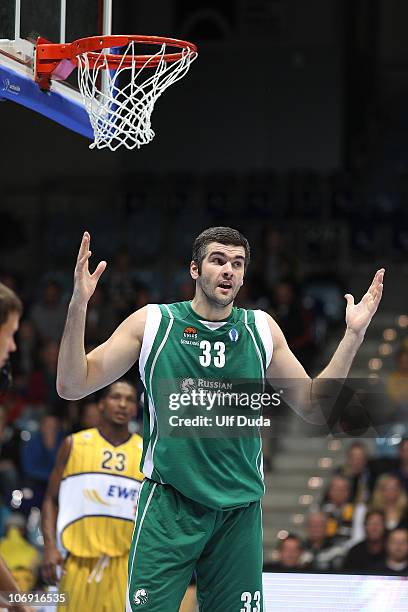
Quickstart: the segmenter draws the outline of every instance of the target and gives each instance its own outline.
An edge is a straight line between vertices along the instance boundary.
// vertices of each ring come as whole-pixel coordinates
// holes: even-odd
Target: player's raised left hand
[[[92,253],[90,249],[90,236],[89,232],[85,231],[82,238],[74,273],[74,284],[73,299],[82,304],[87,304],[94,292],[100,277],[105,269],[107,264],[106,261],[101,261],[98,265],[95,271],[91,274],[89,270],[89,258],[91,257]]]
[[[346,318],[347,329],[359,335],[364,335],[365,332],[373,316],[376,312],[382,296],[383,288],[383,282],[385,269],[381,268],[376,273],[368,290],[359,303],[355,304],[353,296],[349,293],[344,296],[347,301]]]

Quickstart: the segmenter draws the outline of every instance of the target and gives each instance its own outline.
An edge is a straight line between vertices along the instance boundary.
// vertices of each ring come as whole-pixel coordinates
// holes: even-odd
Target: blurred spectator
[[[374,489],[371,502],[369,506],[369,510],[378,510],[384,513],[385,519],[385,526],[387,530],[404,527],[408,527],[408,518],[407,514],[408,508],[408,497],[402,487],[401,482],[398,477],[392,474],[384,474],[378,480]]]
[[[0,496],[0,538],[4,537],[6,530],[6,522],[11,513],[11,509],[10,506],[4,504]]]
[[[79,431],[85,429],[93,428],[98,426],[100,419],[100,413],[98,407],[98,403],[92,399],[90,400],[88,399],[79,405],[79,418],[77,423],[75,424],[74,431]]]
[[[303,546],[299,537],[295,535],[289,534],[285,539],[279,540],[278,547],[278,554],[279,556],[278,561],[264,564],[263,570],[266,572],[291,572],[302,571],[302,560]]]
[[[133,305],[133,310],[137,310],[143,307],[152,302],[152,297],[150,289],[145,285],[138,282],[135,286],[135,293]]]
[[[395,470],[395,474],[400,480],[404,487],[406,493],[408,496],[408,438],[403,438],[400,443],[398,449],[398,457],[397,464]]]
[[[265,232],[263,239],[262,257],[264,282],[265,287],[268,293],[272,292],[275,285],[285,278],[295,280],[297,276],[297,269],[298,263],[295,258],[294,253],[290,251],[285,243],[285,237],[283,233],[277,229],[272,227],[268,227]]]
[[[50,340],[59,342],[61,338],[66,317],[66,305],[62,299],[62,293],[59,284],[53,281],[49,281],[45,286],[42,293],[41,299],[34,303],[30,313],[30,318],[34,325],[42,341]]]
[[[115,311],[110,300],[105,293],[104,289],[98,283],[92,296],[89,301],[88,305],[86,321],[85,344],[98,345],[106,340],[114,330],[116,323]]]
[[[397,528],[388,533],[386,540],[385,547],[386,552],[385,557],[385,561],[378,563],[373,569],[373,573],[382,575],[401,576],[408,576],[408,529]]]
[[[7,391],[2,398],[2,405],[5,407],[7,415],[7,423],[14,423],[23,414],[25,409],[27,405],[27,401],[16,389],[13,384]]]
[[[24,386],[27,382],[28,376],[32,373],[36,366],[36,354],[39,342],[33,321],[25,319],[20,322],[17,338],[18,351],[14,359],[14,374],[15,384],[17,384],[16,377],[18,376],[24,379],[23,383],[19,382],[19,386]]]
[[[327,536],[328,518],[324,512],[318,511],[312,511],[307,515],[306,524],[306,532],[307,536],[304,542],[304,552],[302,559],[307,566],[308,571],[337,571],[341,565],[344,555],[344,551],[342,547],[334,545],[333,539]]]
[[[244,284],[241,288],[238,294],[234,303],[238,308],[252,309],[256,308],[256,304],[252,297],[250,284],[247,279]]]
[[[351,537],[352,529],[353,513],[354,509],[353,504],[349,502],[351,488],[348,479],[340,475],[334,475],[331,480],[327,495],[327,500],[321,505],[321,509],[328,517],[326,535],[333,539],[333,544],[343,544]]]
[[[19,483],[20,457],[20,434],[12,424],[7,424],[7,412],[4,406],[0,404],[0,493],[6,503],[8,503],[12,491],[17,488]]]
[[[311,312],[303,306],[293,284],[286,280],[282,280],[274,287],[274,298],[272,306],[272,310],[276,318],[284,333],[288,343],[291,349],[301,362],[307,365],[311,362],[314,349],[313,333]]]
[[[56,377],[59,347],[58,343],[50,340],[43,345],[40,352],[40,366],[32,374],[29,380],[27,391],[27,402],[35,404],[44,404],[50,406],[55,406],[62,403],[56,391]]]
[[[58,448],[64,436],[61,431],[59,419],[53,415],[45,415],[41,420],[39,431],[32,434],[29,440],[22,444],[21,453],[21,461],[23,473],[26,480],[25,484],[33,489],[33,495],[30,505],[34,505],[40,507],[49,477],[54,465]]]
[[[385,552],[385,518],[383,512],[374,510],[367,513],[364,520],[365,536],[364,540],[354,545],[348,552],[343,565],[344,572],[369,573],[373,570],[374,566],[384,560]]]
[[[185,301],[192,300],[194,295],[194,284],[191,278],[185,280],[179,285],[178,290],[178,294],[177,299],[181,301]]]
[[[396,369],[390,375],[387,382],[387,390],[390,398],[397,406],[406,406],[408,403],[408,352],[404,347],[397,352],[395,359],[396,359]]]
[[[361,442],[352,442],[347,450],[347,455],[345,464],[339,468],[337,472],[348,479],[351,485],[349,501],[354,504],[367,501],[369,497],[369,488],[370,474],[368,466],[368,460],[367,447]]]
[[[132,268],[130,256],[127,250],[122,249],[117,252],[112,265],[108,271],[108,281],[107,288],[110,301],[114,309],[117,320],[122,320],[128,316],[132,311],[132,306],[135,296],[135,291],[134,284],[135,278],[132,272]]]
[[[381,455],[376,457],[375,459],[371,459],[369,463],[370,467],[370,471],[371,489],[373,490],[376,482],[381,475],[386,474],[395,474],[400,480],[406,493],[408,494],[408,438],[402,438],[398,446],[398,455],[388,456]],[[393,450],[395,450],[395,446],[393,446]]]
[[[25,538],[25,529],[26,523],[25,518],[22,514],[16,513],[12,513],[6,521],[6,536],[0,540],[0,552],[10,569],[12,574],[20,589],[25,592],[31,590],[37,583],[40,560],[40,556],[36,548],[31,545]]]

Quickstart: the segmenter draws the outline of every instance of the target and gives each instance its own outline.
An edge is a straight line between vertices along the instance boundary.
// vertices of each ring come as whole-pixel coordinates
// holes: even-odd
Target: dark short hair
[[[393,529],[392,529],[387,532],[386,533],[385,538],[385,542],[387,545],[391,537],[395,532],[400,531],[404,532],[407,536],[408,538],[408,529],[404,527],[397,527]]]
[[[363,450],[367,453],[367,448],[366,444],[365,444],[360,441],[352,441],[349,445],[347,449],[347,453],[356,448],[359,448]]]
[[[128,385],[134,389],[135,393],[137,392],[136,386],[131,382],[128,380],[124,378],[123,378],[113,382],[107,386],[95,393],[94,400],[94,401],[98,402],[106,398],[110,392],[113,386],[119,383],[124,383]]]
[[[237,230],[227,227],[212,227],[205,230],[195,239],[192,251],[192,259],[197,265],[199,273],[201,273],[201,265],[203,260],[206,255],[207,247],[211,242],[217,242],[224,245],[242,246],[245,251],[245,261],[244,268],[246,270],[250,260],[250,248],[248,240]]]
[[[385,515],[383,511],[377,510],[372,510],[367,512],[364,518],[364,525],[367,525],[368,520],[372,517],[371,516],[377,515],[381,517],[385,527]]]
[[[342,480],[347,482],[349,486],[351,486],[350,479],[346,476],[340,473],[335,473],[333,474],[332,475],[329,484],[329,489],[332,484],[334,480]]]
[[[21,316],[23,311],[22,302],[14,292],[4,284],[0,283],[0,326],[6,323],[8,318],[11,313],[15,313]]]
[[[293,533],[289,533],[285,538],[279,539],[277,547],[279,551],[281,550],[285,542],[292,540],[298,543],[299,547],[303,549],[303,544],[301,538],[295,534]]]

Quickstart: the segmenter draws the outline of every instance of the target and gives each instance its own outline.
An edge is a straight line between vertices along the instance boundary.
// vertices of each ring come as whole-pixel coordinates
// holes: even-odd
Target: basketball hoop
[[[183,78],[198,55],[196,46],[190,42],[165,37],[133,35],[131,36],[104,36],[84,38],[69,44],[54,44],[39,38],[37,42],[35,64],[36,80],[42,89],[49,89],[52,79],[61,80],[67,78],[74,68],[78,67],[78,84],[94,133],[94,141],[89,148],[108,148],[114,151],[122,145],[130,149],[150,143],[155,134],[151,126],[151,117],[156,101],[169,86]],[[150,55],[138,55],[136,47],[141,44],[154,45],[158,47],[157,52]],[[108,52],[112,49],[120,49],[120,54]],[[175,48],[178,52],[169,52],[168,47]]]

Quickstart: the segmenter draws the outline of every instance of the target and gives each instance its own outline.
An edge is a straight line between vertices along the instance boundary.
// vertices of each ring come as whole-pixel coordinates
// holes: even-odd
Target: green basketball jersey
[[[257,428],[254,436],[224,436],[215,423],[214,411],[208,412],[204,407],[201,412],[214,422],[210,437],[194,436],[194,428],[190,428],[190,434],[179,437],[169,434],[164,425],[174,413],[169,407],[169,396],[194,388],[213,392],[228,389],[233,380],[259,381],[258,387],[262,386],[272,355],[272,340],[265,312],[234,308],[227,320],[214,322],[204,321],[192,308],[190,301],[165,305],[148,305],[146,324],[139,362],[140,372],[145,388],[144,423],[144,448],[141,466],[145,476],[159,483],[171,485],[183,495],[210,508],[227,509],[244,506],[261,498],[264,492],[261,439]]]

